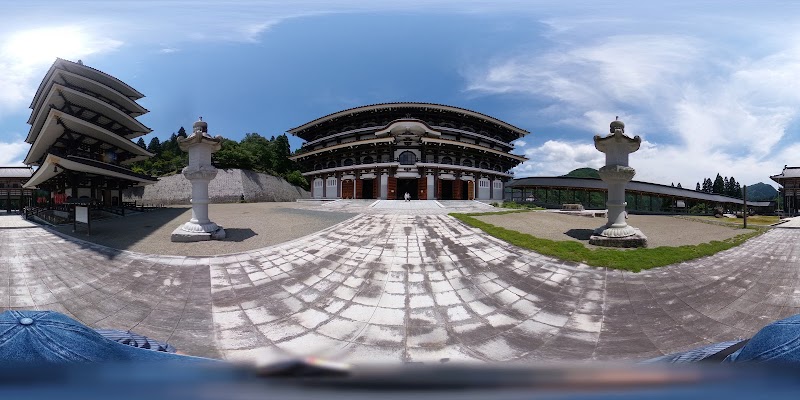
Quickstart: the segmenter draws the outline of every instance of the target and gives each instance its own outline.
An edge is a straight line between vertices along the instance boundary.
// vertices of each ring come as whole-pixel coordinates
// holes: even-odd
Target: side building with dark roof
[[[156,182],[157,178],[133,172],[127,165],[137,161],[146,159],[154,155],[134,143],[134,139],[152,131],[135,118],[149,112],[137,103],[143,95],[117,78],[78,62],[73,62],[58,58],[50,68],[39,86],[30,106],[32,110],[28,123],[32,125],[25,141],[31,145],[23,163],[38,168],[23,186],[30,189],[37,189],[49,195],[37,198],[37,204],[47,208],[63,208],[64,203],[79,201],[110,210],[122,209],[121,193],[124,189]]]
[[[771,179],[783,187],[783,198],[784,210],[787,215],[792,216],[798,215],[800,211],[800,167],[792,167],[784,166],[783,170],[780,174],[769,177]]]
[[[15,166],[16,167],[0,167],[0,211],[4,211],[8,213],[17,212],[26,206],[33,203],[34,190],[23,188],[24,183],[28,181],[34,172],[32,168]]]
[[[290,158],[299,164],[311,185],[313,198],[403,199],[406,192],[412,199],[433,200],[503,200],[504,183],[513,177],[510,170],[527,159],[523,156],[512,154],[513,142],[530,133],[508,123],[478,112],[451,106],[427,103],[387,103],[364,106],[340,111],[314,120],[287,131],[307,142]]]

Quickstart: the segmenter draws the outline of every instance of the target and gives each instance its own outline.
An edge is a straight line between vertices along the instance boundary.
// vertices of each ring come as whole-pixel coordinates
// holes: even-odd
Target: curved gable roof
[[[46,74],[39,86],[30,106],[31,109],[37,104],[38,100],[43,94],[45,87],[55,71],[59,69],[74,73],[95,81],[114,89],[133,100],[141,99],[145,96],[124,82],[119,79],[99,70],[89,67],[85,65],[60,58],[57,58]]]
[[[522,136],[529,134],[530,132],[493,117],[474,111],[458,107],[432,103],[410,102],[397,102],[393,103],[380,103],[352,108],[336,112],[316,119],[287,131],[288,133],[295,134],[319,124],[345,116],[366,112],[392,108],[423,108],[436,109],[447,112],[467,115],[490,122],[504,127]]]

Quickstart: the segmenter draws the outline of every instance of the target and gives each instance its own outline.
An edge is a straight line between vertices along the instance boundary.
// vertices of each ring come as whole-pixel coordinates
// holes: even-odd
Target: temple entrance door
[[[441,190],[442,200],[453,200],[453,185],[454,181],[450,180],[442,180],[441,183]]]
[[[397,200],[404,200],[404,195],[406,192],[410,194],[410,198],[413,200],[418,200],[418,179],[397,179]]]
[[[373,191],[374,185],[374,179],[364,179],[362,185],[362,193],[361,197],[364,199],[375,199],[375,196]]]
[[[461,181],[462,188],[461,193],[462,200],[470,200],[469,191],[469,182],[471,181]]]

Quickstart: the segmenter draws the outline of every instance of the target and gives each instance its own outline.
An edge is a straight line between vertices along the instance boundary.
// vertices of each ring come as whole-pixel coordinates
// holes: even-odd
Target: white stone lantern
[[[616,120],[610,123],[610,135],[603,137],[599,135],[594,136],[594,143],[597,150],[606,154],[606,165],[600,168],[599,173],[600,177],[608,186],[608,222],[603,226],[595,230],[590,239],[591,244],[610,247],[647,247],[647,239],[640,230],[627,224],[626,220],[627,216],[625,209],[627,204],[625,200],[625,186],[635,176],[635,170],[629,166],[629,154],[638,150],[642,140],[638,135],[632,138],[624,133],[625,126],[622,121]]]
[[[183,175],[192,183],[192,196],[190,201],[192,205],[192,219],[173,231],[171,238],[172,242],[189,242],[224,239],[226,231],[209,219],[208,212],[209,197],[208,190],[209,182],[217,175],[217,170],[211,163],[211,154],[220,150],[223,138],[221,136],[211,137],[207,130],[207,123],[201,119],[193,124],[193,132],[189,137],[177,139],[180,149],[189,153],[189,165],[182,170]]]

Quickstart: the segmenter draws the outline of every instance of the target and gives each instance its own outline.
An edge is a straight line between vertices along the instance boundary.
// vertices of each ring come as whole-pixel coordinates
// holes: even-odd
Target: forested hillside
[[[308,181],[301,174],[296,164],[288,158],[291,154],[288,138],[284,134],[268,139],[256,133],[247,133],[241,141],[223,139],[221,150],[212,155],[212,162],[217,168],[228,169],[240,169],[266,173],[284,178],[289,182],[308,190],[309,186]],[[131,166],[133,171],[154,176],[164,176],[179,173],[188,163],[188,154],[179,149],[177,138],[187,136],[185,129],[181,127],[178,132],[171,135],[170,139],[162,143],[158,137],[153,137],[147,145],[141,137],[136,144],[156,155],[152,158],[135,163]]]

